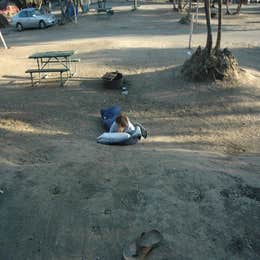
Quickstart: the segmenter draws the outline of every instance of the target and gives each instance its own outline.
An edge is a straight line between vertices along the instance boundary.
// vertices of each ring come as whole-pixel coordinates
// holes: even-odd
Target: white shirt
[[[126,127],[124,131],[125,132],[129,133],[130,132],[134,131],[135,129],[134,125],[132,124],[128,118],[127,119],[128,122]],[[110,128],[109,132],[118,132],[118,127],[119,129],[118,123],[117,125],[116,121],[114,121]]]

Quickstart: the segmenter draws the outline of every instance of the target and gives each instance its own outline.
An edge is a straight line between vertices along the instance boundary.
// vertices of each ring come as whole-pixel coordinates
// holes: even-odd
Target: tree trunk
[[[207,37],[206,48],[209,55],[211,53],[212,45],[212,36],[211,21],[210,8],[209,4],[210,6],[209,0],[204,0],[205,13],[206,17],[207,31]]]
[[[81,9],[81,12],[84,13],[85,12],[83,2],[82,0],[79,0],[78,3]]]
[[[184,1],[182,0],[178,0],[178,12],[182,12],[183,8],[182,2]]]
[[[25,8],[26,6],[26,1],[24,0],[14,0],[14,2],[19,9]],[[5,1],[7,3],[10,1],[7,1],[9,0]]]
[[[222,0],[218,0],[218,24],[217,37],[216,44],[215,48],[216,52],[220,49],[221,39],[222,22]]]
[[[61,12],[62,19],[63,18],[65,17],[65,13],[63,7],[62,0],[59,0],[59,4]]]
[[[189,0],[188,12],[187,15],[190,20],[191,12],[191,1],[193,0]]]
[[[242,5],[242,0],[239,0],[238,4],[237,9],[233,14],[233,15],[240,14],[241,9]]]
[[[173,0],[173,11],[178,11],[178,8],[176,6],[176,0]]]
[[[76,25],[77,23],[77,16],[78,6],[78,2],[79,1],[76,0],[72,1],[74,14],[74,21]]]
[[[138,4],[137,0],[134,0],[134,8],[132,9],[137,10],[138,6]]]
[[[231,14],[229,10],[229,0],[226,0],[226,15],[231,15]]]

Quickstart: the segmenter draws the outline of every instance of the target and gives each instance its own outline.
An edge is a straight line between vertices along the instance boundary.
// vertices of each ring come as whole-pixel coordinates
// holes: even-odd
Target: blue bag
[[[102,120],[103,125],[106,131],[109,132],[111,126],[115,120],[116,117],[121,114],[122,109],[118,106],[110,106],[112,107],[105,108],[100,110],[100,112]]]

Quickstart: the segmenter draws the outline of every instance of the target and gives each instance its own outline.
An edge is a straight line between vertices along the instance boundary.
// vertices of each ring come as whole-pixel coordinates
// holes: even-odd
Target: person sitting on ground
[[[145,138],[147,137],[147,132],[146,130],[141,124],[137,123],[134,126],[131,122],[127,116],[123,114],[118,115],[115,120],[111,126],[109,131],[110,133],[117,132],[123,132],[127,133],[131,135],[136,129],[138,127],[140,128],[141,134],[140,139],[141,137],[141,136]]]
[[[130,133],[135,130],[135,128],[133,124],[130,121],[126,115],[122,114],[115,118],[115,120],[111,126],[109,132],[123,132]]]

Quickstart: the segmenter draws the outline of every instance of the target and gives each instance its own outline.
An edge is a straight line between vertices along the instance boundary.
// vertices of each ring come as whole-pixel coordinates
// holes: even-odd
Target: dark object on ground
[[[9,24],[8,21],[4,15],[0,14],[0,28],[4,28]]]
[[[199,46],[195,53],[192,55],[190,59],[185,62],[182,68],[182,73],[187,80],[196,81],[207,81],[224,80],[228,80],[236,78],[238,74],[239,70],[238,64],[235,58],[229,50],[225,48],[225,49],[217,51],[213,50],[209,55],[207,49],[203,49]]]
[[[186,24],[187,25],[191,23],[191,17],[187,15],[182,17],[181,17],[179,21],[180,24]]]
[[[116,89],[121,88],[123,77],[123,75],[117,71],[113,72],[109,72],[102,76],[103,82],[105,87],[113,89]]]
[[[115,12],[111,9],[110,9],[105,12],[109,15],[113,15],[114,13]]]
[[[56,185],[55,185],[50,188],[50,192],[54,195],[57,195],[61,193],[61,192],[60,188]]]
[[[98,8],[97,11],[97,13],[106,13],[108,15],[113,15],[114,13],[114,11],[110,8]]]
[[[211,14],[211,18],[216,18],[217,14],[216,12],[212,12]]]
[[[123,253],[123,258],[124,260],[143,259],[151,252],[151,250],[158,246],[161,241],[163,238],[159,231],[155,230],[152,230],[146,233],[144,231],[140,236],[139,238],[132,242],[124,248]]]

